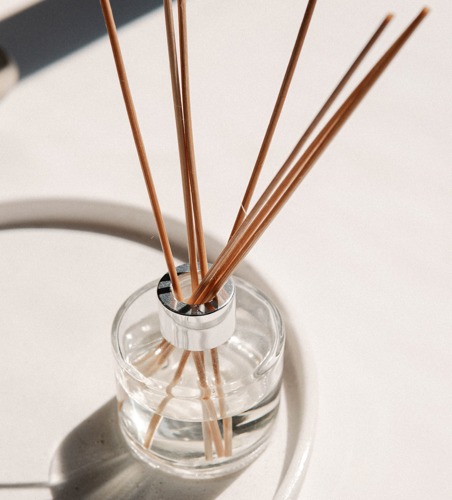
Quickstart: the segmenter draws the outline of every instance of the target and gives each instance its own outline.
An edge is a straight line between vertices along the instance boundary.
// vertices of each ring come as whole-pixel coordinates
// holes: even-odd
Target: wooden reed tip
[[[393,13],[388,13],[384,20],[387,23],[391,21],[393,19],[394,15]]]
[[[422,15],[424,17],[430,12],[430,8],[428,7],[424,7],[421,12],[420,15]]]

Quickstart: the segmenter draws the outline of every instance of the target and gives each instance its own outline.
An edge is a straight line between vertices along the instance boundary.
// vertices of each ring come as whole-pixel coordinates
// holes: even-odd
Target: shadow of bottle
[[[211,480],[188,480],[172,476],[152,468],[134,458],[122,436],[117,417],[116,400],[112,399],[76,427],[62,442],[54,455],[49,471],[49,483],[53,498],[59,500],[73,500],[78,499],[103,500],[107,499],[124,500],[139,500],[151,499],[172,500],[180,498],[215,499],[239,474]]]
[[[16,60],[22,79],[101,37],[106,35],[105,25],[103,20],[99,3],[91,0],[47,0],[38,3],[10,17],[0,21],[0,44]],[[132,2],[126,2],[119,0],[111,0],[117,25],[121,26],[161,6],[161,2],[157,0],[136,0]]]

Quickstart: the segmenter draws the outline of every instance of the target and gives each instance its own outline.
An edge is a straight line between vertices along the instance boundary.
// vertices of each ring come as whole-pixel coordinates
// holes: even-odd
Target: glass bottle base
[[[200,462],[196,465],[188,466],[184,460],[184,465],[162,460],[162,459],[145,449],[134,441],[122,425],[121,430],[126,442],[131,450],[134,456],[148,465],[163,472],[187,479],[206,480],[229,475],[239,471],[247,466],[255,460],[265,449],[268,443],[268,439],[264,439],[260,442],[255,443],[252,448],[248,450],[246,454],[241,457],[235,455],[226,459],[215,459],[211,461],[204,460],[204,464]]]
[[[175,474],[181,477],[199,479],[203,478],[207,479],[231,474],[247,466],[265,449],[270,437],[279,406],[279,389],[254,407],[231,418],[231,443],[233,453],[229,456],[217,456],[214,443],[211,443],[212,458],[206,459],[206,453],[203,426],[207,422],[185,421],[162,417],[149,449],[144,444],[146,440],[146,431],[154,414],[129,397],[122,401],[119,406],[119,415],[120,427],[126,442],[136,457],[153,467],[171,474]],[[224,436],[224,425],[221,419],[217,423],[223,438]]]

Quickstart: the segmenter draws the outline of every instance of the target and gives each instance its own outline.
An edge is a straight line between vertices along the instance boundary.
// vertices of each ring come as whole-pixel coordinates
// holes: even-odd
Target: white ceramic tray
[[[159,249],[152,218],[146,211],[128,206],[80,200],[42,200],[12,202],[1,206],[0,224],[1,268],[3,295],[1,307],[3,347],[0,351],[2,408],[0,419],[0,498],[87,498],[94,499],[261,498],[297,498],[312,444],[316,402],[316,391],[311,362],[305,348],[289,328],[282,405],[274,435],[268,448],[258,460],[241,473],[218,480],[202,482],[182,481],[150,469],[133,458],[122,440],[117,424],[109,340],[109,329],[116,309],[133,290],[164,273],[164,261]],[[183,259],[184,226],[170,219],[167,224],[175,255]],[[239,274],[264,290],[269,288],[251,266],[244,265]],[[219,247],[218,242],[210,241],[208,247],[215,253]]]

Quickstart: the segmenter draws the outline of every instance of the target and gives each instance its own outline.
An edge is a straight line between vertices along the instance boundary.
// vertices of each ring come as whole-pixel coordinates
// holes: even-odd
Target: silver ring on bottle
[[[221,289],[213,300],[207,304],[193,305],[177,300],[173,292],[171,281],[168,272],[161,279],[157,287],[157,293],[159,301],[159,318],[162,335],[171,344],[181,349],[193,351],[201,351],[214,348],[223,344],[233,335],[235,328],[235,288],[233,280],[230,278]],[[184,296],[190,295],[191,291],[190,270],[188,264],[183,264],[177,267],[177,271]]]

